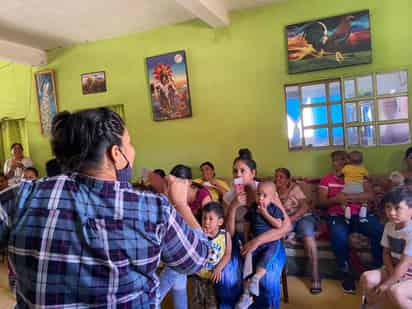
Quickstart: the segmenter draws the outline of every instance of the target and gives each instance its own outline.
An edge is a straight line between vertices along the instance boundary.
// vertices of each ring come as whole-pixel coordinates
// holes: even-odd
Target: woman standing
[[[318,253],[315,238],[317,223],[316,217],[312,214],[305,195],[299,186],[291,181],[291,174],[289,170],[285,168],[278,168],[275,172],[275,183],[279,197],[291,221],[293,230],[296,234],[297,238],[302,240],[310,262],[312,274],[312,282],[310,290],[311,294],[317,294],[321,293],[321,280],[319,275],[318,262]]]
[[[168,180],[168,195],[173,205],[162,195],[134,190],[130,182],[135,153],[128,131],[119,115],[106,108],[98,108],[71,113],[63,112],[56,115],[53,121],[51,146],[57,159],[68,173],[50,178],[43,178],[35,182],[24,182],[1,193],[0,248],[8,247],[9,260],[16,273],[16,299],[18,308],[87,308],[91,307],[108,308],[159,308],[157,267],[161,259],[167,265],[182,273],[194,273],[199,271],[207,260],[209,248],[208,241],[187,205],[187,181],[170,176]]]

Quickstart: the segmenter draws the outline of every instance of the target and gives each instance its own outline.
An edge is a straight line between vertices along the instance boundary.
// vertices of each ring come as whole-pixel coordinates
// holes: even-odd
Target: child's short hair
[[[392,204],[397,205],[403,201],[407,204],[409,208],[412,208],[412,191],[406,187],[402,186],[403,187],[397,187],[393,189],[386,193],[382,199],[382,204],[383,206],[388,203]]]
[[[23,170],[26,171],[30,171],[34,173],[37,179],[39,177],[39,173],[37,169],[34,167],[27,167]]]
[[[361,164],[363,161],[363,156],[362,152],[358,151],[351,151],[349,154],[349,156],[351,163],[357,164]]]
[[[224,218],[224,212],[223,208],[221,204],[217,202],[208,202],[202,209],[202,214],[205,213],[213,212],[217,215],[219,219],[222,218]]]
[[[277,191],[276,186],[274,182],[270,180],[265,180],[260,182],[259,181],[258,187],[265,185],[267,185],[271,187],[273,190],[275,194]]]

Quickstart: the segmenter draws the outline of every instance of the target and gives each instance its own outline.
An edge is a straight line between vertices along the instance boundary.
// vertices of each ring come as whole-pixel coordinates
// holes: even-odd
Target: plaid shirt
[[[8,247],[11,266],[15,271],[17,278],[17,308],[158,308],[158,280],[156,273],[160,260],[177,271],[190,274],[199,271],[207,259],[209,245],[207,240],[202,233],[189,227],[164,196],[134,190],[129,183],[102,181],[75,174],[42,179],[35,182],[25,182],[0,194],[0,247]]]

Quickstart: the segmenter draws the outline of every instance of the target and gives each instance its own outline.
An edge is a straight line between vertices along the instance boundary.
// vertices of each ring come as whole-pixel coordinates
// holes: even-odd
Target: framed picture
[[[102,71],[98,72],[86,73],[81,75],[81,79],[82,89],[83,95],[101,92],[106,92],[107,88],[106,87],[106,83],[105,72]]]
[[[58,109],[54,76],[54,71],[50,70],[45,71],[41,71],[34,74],[35,79],[36,93],[39,110],[39,114],[42,134],[46,136],[50,136],[51,130],[53,117],[58,113]]]
[[[371,42],[370,15],[368,10],[356,12],[332,17],[290,25],[286,27],[288,58],[288,72],[291,74],[325,69],[336,68],[353,65],[371,63],[372,59]]]
[[[191,103],[187,69],[186,56],[184,51],[178,51],[165,54],[146,58],[148,76],[150,87],[152,111],[153,111],[153,119],[156,121],[176,119],[190,117],[192,116]]]

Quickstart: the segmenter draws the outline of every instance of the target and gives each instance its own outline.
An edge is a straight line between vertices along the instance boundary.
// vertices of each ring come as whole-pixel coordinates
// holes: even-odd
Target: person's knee
[[[175,281],[173,286],[173,290],[181,290],[186,289],[187,283],[187,277],[188,276],[179,274],[180,275],[176,276]]]

